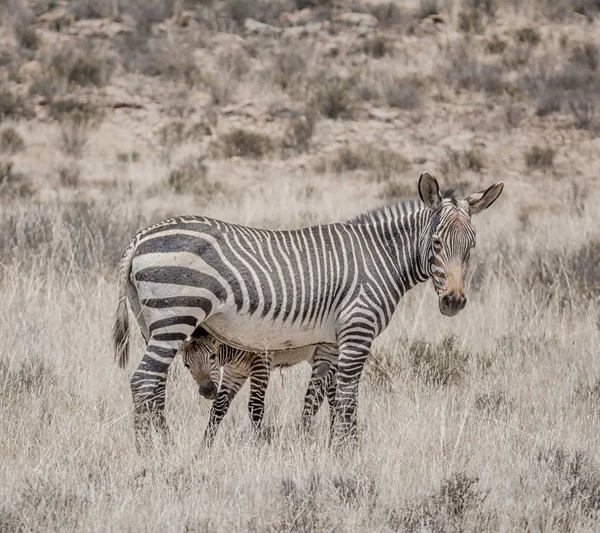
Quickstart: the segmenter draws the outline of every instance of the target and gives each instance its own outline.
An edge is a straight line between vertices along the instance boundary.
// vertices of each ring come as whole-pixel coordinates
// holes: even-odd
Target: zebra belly
[[[306,361],[312,363],[317,347],[316,345],[315,345],[287,350],[273,352],[271,362],[272,367],[283,367],[292,366],[301,362]]]
[[[216,338],[225,343],[238,348],[254,352],[288,350],[293,348],[304,347],[320,343],[332,343],[336,341],[334,329],[327,324],[319,326],[292,324],[278,324],[270,320],[254,316],[221,313],[212,316],[201,325]]]

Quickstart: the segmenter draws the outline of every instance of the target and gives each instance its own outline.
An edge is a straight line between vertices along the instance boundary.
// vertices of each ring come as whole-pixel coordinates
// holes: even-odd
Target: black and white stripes
[[[434,177],[425,172],[418,183],[421,201],[411,200],[380,208],[346,222],[286,231],[260,230],[201,217],[187,216],[170,219],[139,232],[126,251],[121,264],[120,299],[115,328],[115,342],[118,360],[125,364],[127,334],[125,300],[127,295],[148,344],[146,353],[131,382],[137,413],[137,427],[141,431],[144,417],[160,426],[164,425],[164,390],[167,371],[180,343],[200,325],[215,338],[230,346],[253,352],[275,351],[315,344],[334,344],[339,350],[336,404],[338,408],[337,430],[341,438],[354,434],[358,382],[373,341],[389,323],[401,297],[413,286],[432,277],[443,313],[453,315],[464,306],[463,281],[469,250],[474,244],[474,231],[470,222],[470,215],[487,208],[500,194],[503,184],[497,184],[462,201],[452,193],[442,194]]]

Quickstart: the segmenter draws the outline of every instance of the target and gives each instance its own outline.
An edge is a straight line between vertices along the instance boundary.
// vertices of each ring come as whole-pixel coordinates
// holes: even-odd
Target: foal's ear
[[[436,209],[442,203],[442,197],[440,193],[438,183],[435,177],[426,171],[420,175],[418,186],[420,198],[430,209]]]
[[[503,182],[499,182],[486,189],[486,190],[474,193],[467,198],[466,199],[470,207],[470,211],[471,215],[476,215],[491,206],[500,195],[504,186]]]

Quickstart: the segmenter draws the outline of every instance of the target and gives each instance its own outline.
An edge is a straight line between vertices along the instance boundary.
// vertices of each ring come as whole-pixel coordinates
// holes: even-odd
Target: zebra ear
[[[503,182],[499,182],[486,189],[486,190],[474,193],[467,198],[466,199],[470,207],[471,216],[479,213],[491,206],[500,195],[504,186]]]
[[[438,183],[435,177],[426,171],[420,175],[418,186],[420,198],[430,209],[436,209],[442,203],[442,197],[440,193]]]

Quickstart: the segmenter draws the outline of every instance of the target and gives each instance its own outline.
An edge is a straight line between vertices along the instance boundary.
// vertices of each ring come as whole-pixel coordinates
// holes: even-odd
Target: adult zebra
[[[420,177],[418,187],[421,200],[410,200],[379,208],[346,222],[282,231],[256,229],[196,216],[183,216],[166,220],[139,232],[127,248],[120,264],[119,301],[113,335],[117,358],[123,366],[128,357],[128,318],[125,300],[127,295],[147,343],[146,353],[130,381],[135,405],[136,436],[143,437],[149,420],[159,427],[164,426],[165,387],[168,369],[179,346],[199,325],[223,343],[250,351],[281,350],[318,343],[338,345],[339,352],[336,396],[337,414],[334,433],[337,441],[356,437],[356,412],[359,380],[373,341],[388,325],[401,297],[417,283],[432,279],[439,298],[440,312],[451,317],[465,307],[464,280],[476,234],[470,218],[490,206],[504,189],[501,182],[461,200],[451,190],[441,194],[437,180],[426,171]]]

